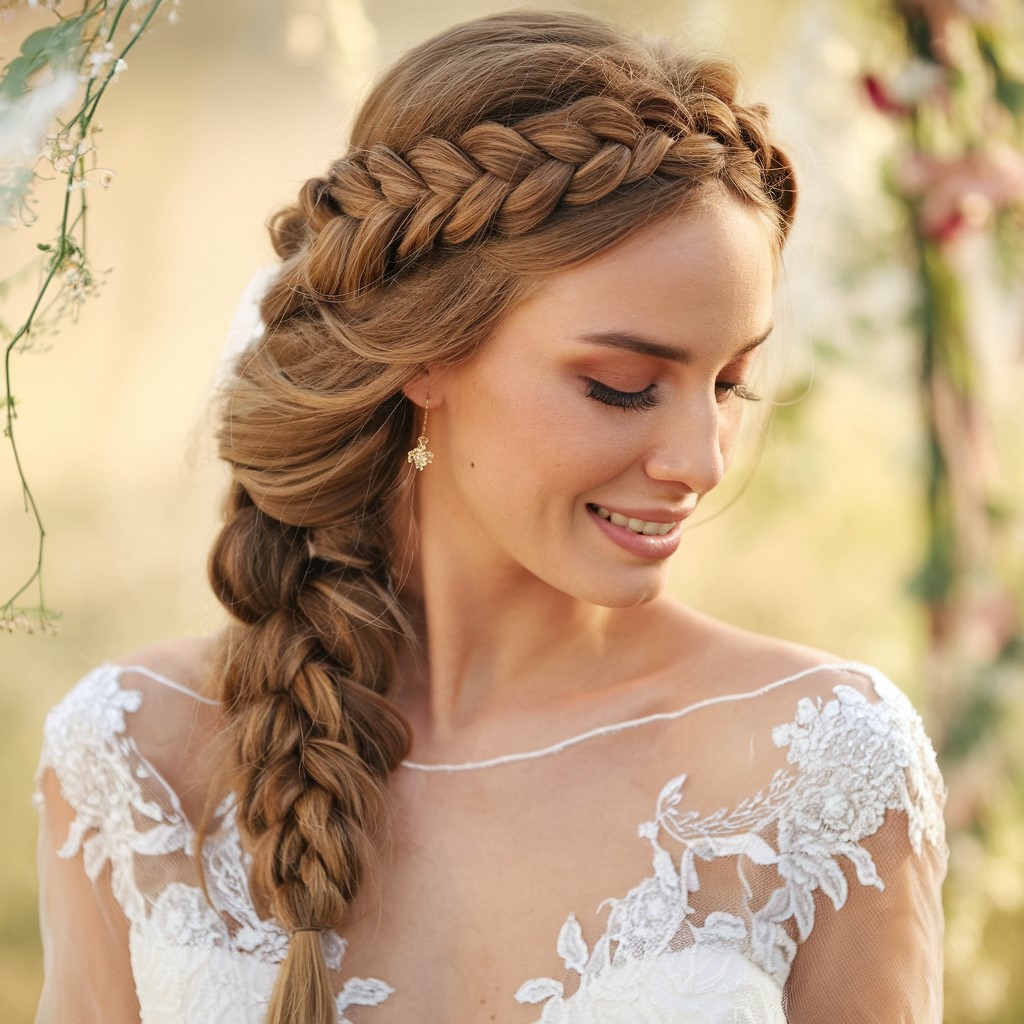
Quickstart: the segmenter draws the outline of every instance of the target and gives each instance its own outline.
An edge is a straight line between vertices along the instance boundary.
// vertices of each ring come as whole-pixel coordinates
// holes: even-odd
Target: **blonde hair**
[[[367,872],[387,805],[386,780],[410,748],[410,728],[388,700],[400,652],[413,634],[391,583],[391,511],[408,472],[405,456],[414,432],[414,409],[400,390],[428,364],[453,364],[470,356],[508,310],[545,276],[605,249],[650,220],[677,213],[712,183],[765,214],[781,247],[792,218],[796,191],[789,163],[771,139],[764,108],[737,104],[735,71],[722,61],[684,57],[662,44],[637,41],[600,21],[578,14],[515,12],[461,24],[411,51],[382,78],[356,120],[348,153],[302,187],[297,203],[274,216],[270,233],[283,265],[261,304],[266,333],[241,362],[223,397],[220,452],[233,471],[224,524],[210,558],[213,589],[233,617],[215,665],[228,728],[230,783],[237,796],[237,823],[252,860],[251,889],[257,908],[292,934],[270,1003],[269,1024],[328,1024],[336,1019],[335,1003],[317,929],[338,929]]]

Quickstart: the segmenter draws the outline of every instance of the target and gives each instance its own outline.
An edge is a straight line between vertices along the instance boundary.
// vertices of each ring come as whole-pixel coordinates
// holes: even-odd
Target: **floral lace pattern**
[[[209,973],[212,953],[244,956],[259,966],[271,968],[261,1002],[265,1004],[276,967],[287,953],[287,935],[274,921],[259,919],[248,889],[249,856],[242,850],[230,796],[214,813],[214,826],[202,851],[211,903],[196,882],[193,862],[196,837],[175,793],[144,758],[126,732],[125,715],[141,708],[142,693],[120,687],[121,668],[106,664],[84,678],[47,716],[39,774],[51,767],[59,779],[62,796],[76,813],[58,856],[69,860],[81,852],[86,876],[94,883],[109,864],[112,891],[130,924],[133,966],[141,1000],[144,987],[161,993],[160,1003],[146,1019],[176,1021],[222,1019],[212,1011],[219,1001],[224,1003],[224,1020],[236,1019],[238,984],[198,985],[207,995],[195,1005],[204,1007],[202,1017],[193,1016],[180,979]],[[380,1005],[393,990],[379,979],[348,979],[337,999],[340,1022],[351,1005]],[[177,864],[183,877],[166,881],[157,892],[149,892],[139,876],[145,876],[150,857]],[[337,933],[326,932],[322,939],[328,968],[340,971],[346,943]],[[198,955],[192,971],[182,961],[182,950]],[[35,802],[41,810],[43,798],[37,790]]]
[[[557,937],[556,950],[566,975],[530,979],[515,992],[517,1002],[540,1007],[542,1024],[784,1024],[783,990],[799,946],[814,928],[818,891],[839,911],[850,897],[842,862],[848,862],[860,886],[883,890],[886,884],[863,841],[881,828],[889,811],[904,812],[912,851],[943,848],[942,783],[920,719],[901,692],[874,669],[844,667],[869,678],[878,699],[841,682],[825,697],[799,699],[793,720],[772,729],[771,740],[787,761],[761,790],[731,806],[703,815],[686,805],[687,774],[673,776],[658,795],[653,818],[639,826],[638,835],[650,845],[653,871],[621,897],[605,900],[605,931],[589,948],[578,919],[570,913]],[[230,797],[218,810],[203,852],[210,902],[197,885],[193,861],[195,835],[173,790],[139,751],[126,729],[126,717],[141,708],[142,693],[120,686],[121,669],[107,664],[89,675],[48,715],[40,772],[52,767],[74,818],[57,856],[70,859],[81,853],[85,872],[94,882],[109,865],[112,891],[129,922],[133,971],[146,1022],[262,1020],[277,965],[287,952],[287,937],[275,923],[258,918],[248,891],[249,859],[241,847]],[[698,913],[694,905],[712,863],[734,873],[742,905]],[[350,1006],[381,1006],[393,990],[377,978],[349,978],[338,997],[338,1021]],[[347,943],[329,932],[323,939],[329,967],[340,971]],[[771,869],[772,888],[754,901],[746,872]],[[175,862],[171,877],[147,870],[154,857]],[[154,892],[145,887],[155,876],[161,879]]]
[[[517,999],[523,1003],[545,1003],[542,1024],[564,1024],[592,1019],[585,1007],[618,1005],[624,998],[633,1009],[620,1019],[636,1021],[635,1006],[662,1007],[667,1016],[651,1015],[650,1021],[687,1020],[782,1021],[781,994],[798,947],[785,926],[792,921],[802,942],[815,925],[815,892],[820,889],[839,911],[848,899],[848,884],[839,862],[844,857],[853,864],[859,884],[883,890],[885,885],[863,840],[879,831],[888,810],[906,812],[909,844],[918,855],[924,843],[943,846],[942,785],[934,754],[920,719],[903,694],[881,674],[862,666],[881,700],[871,701],[854,686],[836,685],[831,700],[801,698],[793,722],[776,727],[771,734],[777,748],[786,748],[790,769],[777,770],[767,790],[705,817],[684,807],[685,774],[668,781],[658,797],[655,817],[637,830],[651,845],[654,872],[621,899],[607,900],[610,911],[605,933],[588,951],[578,920],[570,914],[559,936],[556,948],[568,975],[578,981],[575,991],[567,997],[564,983],[551,978],[532,979],[519,988]],[[744,863],[775,868],[780,882],[762,906],[750,909],[746,918],[722,910],[709,913],[701,926],[694,923],[690,896],[701,888],[700,864],[723,858],[733,862],[742,885]],[[693,994],[708,987],[729,995],[729,1017],[694,1015]],[[693,970],[708,953],[715,970]],[[642,981],[646,995],[631,1004],[632,995]],[[661,838],[681,851],[674,857]],[[697,983],[680,986],[680,976]],[[769,979],[777,986],[772,999]],[[615,1014],[600,1019],[618,1022]]]

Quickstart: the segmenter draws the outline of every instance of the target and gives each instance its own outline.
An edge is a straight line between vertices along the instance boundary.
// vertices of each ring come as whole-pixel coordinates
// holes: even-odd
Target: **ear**
[[[423,408],[429,399],[430,409],[435,409],[443,405],[443,395],[441,387],[441,376],[427,367],[418,373],[400,389],[406,397],[418,407]]]

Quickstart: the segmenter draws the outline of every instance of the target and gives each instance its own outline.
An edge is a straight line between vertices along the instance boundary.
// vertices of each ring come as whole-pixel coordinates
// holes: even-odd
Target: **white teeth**
[[[627,517],[618,513],[612,512],[601,506],[595,506],[598,515],[609,521],[614,525],[627,527],[635,533],[650,536],[662,536],[668,533],[676,526],[678,522],[656,522]]]

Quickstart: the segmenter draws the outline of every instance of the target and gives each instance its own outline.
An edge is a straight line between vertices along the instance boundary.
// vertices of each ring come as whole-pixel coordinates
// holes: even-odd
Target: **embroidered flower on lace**
[[[607,901],[611,906],[607,931],[611,940],[622,945],[630,955],[637,957],[660,951],[682,923],[685,916],[685,905],[676,876],[675,884],[668,883],[662,878],[656,877],[645,880],[632,891],[629,899]]]
[[[352,1024],[345,1015],[345,1011],[352,1006],[379,1006],[395,991],[392,987],[378,979],[351,978],[347,981],[336,999],[339,1016],[339,1024]]]
[[[193,886],[176,882],[165,886],[154,901],[150,913],[151,930],[171,945],[194,947],[223,947],[230,945],[230,936],[225,922],[212,910],[200,890]]]
[[[654,873],[621,898],[604,902],[611,909],[605,932],[589,955],[578,921],[571,914],[559,935],[558,951],[569,975],[579,975],[577,990],[566,996],[564,985],[552,978],[533,979],[520,987],[516,998],[523,1003],[545,1003],[542,1024],[589,1020],[588,1008],[596,998],[630,1007],[621,1020],[666,1020],[636,1014],[650,1008],[655,977],[670,978],[655,965],[698,950],[736,956],[760,977],[770,976],[781,991],[798,947],[786,928],[792,920],[802,941],[810,934],[815,917],[814,892],[820,888],[840,910],[849,894],[839,858],[852,862],[860,885],[885,888],[872,858],[860,843],[880,828],[889,809],[906,812],[909,840],[918,854],[923,840],[936,846],[942,843],[942,789],[935,758],[919,717],[900,690],[873,671],[870,676],[880,700],[874,702],[853,686],[837,685],[830,700],[800,699],[793,722],[776,727],[771,734],[793,768],[777,771],[767,790],[705,817],[683,807],[684,774],[669,781],[659,795],[654,819],[637,830],[652,846]],[[749,899],[743,864],[775,867],[780,883],[761,907],[749,906],[747,918],[720,911],[709,913],[701,926],[691,920],[690,894],[701,888],[699,863],[730,857]],[[678,865],[661,841],[662,835],[679,846]],[[620,1017],[607,1015],[602,1001],[592,1005],[602,1007],[600,1020],[617,1021]],[[643,976],[643,999],[635,984]],[[764,837],[774,829],[774,846]]]
[[[784,883],[758,917],[778,924],[793,917],[803,941],[814,926],[814,890],[821,889],[840,910],[847,900],[848,886],[837,859],[842,856],[853,864],[859,884],[885,889],[871,855],[858,843],[881,828],[887,810],[903,810],[908,816],[908,837],[915,852],[920,854],[923,839],[936,846],[942,842],[942,790],[934,753],[925,736],[921,720],[902,693],[882,677],[873,679],[881,700],[874,702],[853,686],[837,685],[831,701],[801,699],[794,722],[774,728],[772,738],[778,747],[788,747],[787,761],[799,768],[798,799],[785,802],[778,817],[779,874]],[[784,965],[772,963],[777,972]]]
[[[142,702],[141,692],[120,687],[121,668],[105,664],[86,677],[48,714],[39,773],[51,766],[59,778],[62,796],[76,814],[58,856],[72,859],[81,849],[86,874],[94,882],[109,862],[113,893],[132,924],[147,923],[146,931],[183,946],[228,949],[270,965],[279,963],[287,953],[288,936],[275,921],[259,919],[248,889],[249,858],[242,849],[235,821],[233,797],[227,797],[214,814],[214,826],[202,852],[211,905],[195,883],[165,878],[157,891],[149,891],[139,880],[152,877],[148,867],[142,871],[139,858],[193,857],[196,837],[174,793],[151,767],[127,735],[125,715],[139,710]],[[340,1012],[353,1005],[379,1005],[393,990],[379,979],[350,978],[338,997]],[[334,932],[325,932],[322,939],[327,966],[339,971],[347,944]],[[161,801],[144,796],[143,783],[155,789]],[[193,876],[188,862],[175,864]],[[42,796],[37,792],[35,802],[41,808]]]
[[[72,859],[81,849],[86,876],[94,882],[109,862],[112,890],[130,920],[138,920],[147,911],[135,879],[135,855],[161,855],[184,849],[190,831],[182,817],[170,818],[159,804],[143,796],[139,779],[149,777],[132,742],[124,736],[126,713],[137,711],[141,704],[141,692],[120,689],[116,669],[109,665],[89,676],[48,715],[40,771],[50,766],[56,770],[64,799],[76,812],[58,856]],[[60,751],[60,764],[51,763],[51,752]]]

